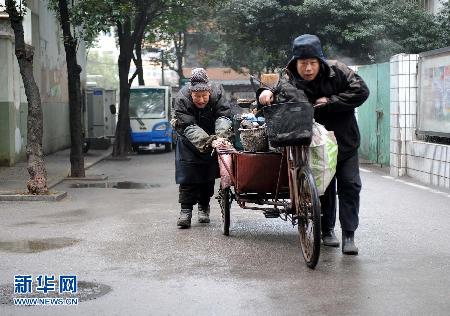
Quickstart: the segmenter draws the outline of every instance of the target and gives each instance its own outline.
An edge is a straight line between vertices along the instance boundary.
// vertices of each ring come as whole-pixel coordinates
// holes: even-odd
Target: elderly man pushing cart
[[[362,78],[341,62],[325,60],[320,41],[318,36],[306,34],[296,38],[293,43],[293,55],[287,66],[288,79],[281,79],[275,88],[261,90],[258,98],[261,105],[269,105],[275,101],[284,102],[292,100],[309,100],[315,107],[314,117],[317,122],[324,125],[327,130],[334,132],[338,145],[338,158],[335,177],[329,185],[324,195],[320,197],[322,213],[322,238],[325,246],[339,247],[339,242],[335,235],[334,230],[336,215],[336,180],[339,199],[339,215],[342,231],[342,250],[344,254],[355,255],[359,253],[354,241],[354,235],[359,223],[359,211],[361,183],[357,150],[360,144],[360,137],[354,109],[362,105],[369,95],[369,91]]]

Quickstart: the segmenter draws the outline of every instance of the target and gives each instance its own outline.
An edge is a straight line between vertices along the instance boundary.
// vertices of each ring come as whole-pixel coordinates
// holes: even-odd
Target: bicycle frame
[[[289,180],[289,187],[291,203],[291,211],[293,215],[297,214],[297,210],[301,209],[300,208],[300,198],[297,192],[300,192],[300,188],[298,186],[298,181],[297,176],[299,172],[304,166],[308,166],[308,154],[309,146],[289,146],[285,148],[287,155],[288,172]],[[293,221],[297,219],[295,215]],[[293,226],[298,223],[293,222]]]

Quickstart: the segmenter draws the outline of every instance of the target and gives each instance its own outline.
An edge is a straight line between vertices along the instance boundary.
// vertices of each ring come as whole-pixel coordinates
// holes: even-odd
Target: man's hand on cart
[[[274,98],[273,92],[269,90],[266,90],[262,91],[259,97],[259,103],[263,105],[269,105],[273,102]]]
[[[322,98],[317,99],[314,105],[314,108],[319,108],[325,106],[327,103],[328,105],[329,99],[325,97],[320,97]]]

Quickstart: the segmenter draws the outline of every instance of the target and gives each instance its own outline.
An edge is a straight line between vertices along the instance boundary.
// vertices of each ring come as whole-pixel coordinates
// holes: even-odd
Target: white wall
[[[417,101],[417,92],[418,88],[417,79],[417,73],[418,55],[412,54],[400,54],[392,57],[390,61],[390,96],[391,100],[390,113],[391,118],[390,131],[391,136],[390,145],[390,160],[391,164],[390,171],[391,175],[397,177],[406,175],[425,183],[448,189],[450,189],[450,146],[420,141],[416,139]]]

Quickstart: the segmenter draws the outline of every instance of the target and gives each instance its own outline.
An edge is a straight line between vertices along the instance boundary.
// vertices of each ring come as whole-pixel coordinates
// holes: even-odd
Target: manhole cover
[[[60,238],[53,238],[39,239],[29,240],[7,241],[0,241],[0,251],[10,252],[17,253],[36,253],[49,250],[63,248],[71,246],[79,242],[81,240],[75,239],[62,237]]]
[[[112,288],[110,286],[99,283],[82,281],[78,282],[78,292],[76,296],[78,297],[80,301],[84,301],[96,299],[111,292]]]
[[[43,298],[41,297],[50,298],[78,298],[79,302],[87,301],[96,299],[107,294],[112,291],[111,287],[107,285],[98,283],[83,281],[79,281],[77,284],[77,294],[69,294],[67,293],[61,294],[57,292],[50,292],[46,294],[34,292],[35,293],[21,294],[14,294],[14,285],[12,284],[0,285],[0,304],[7,305],[14,305],[13,298],[31,298],[36,297]],[[37,284],[33,282],[33,288],[36,288]]]
[[[88,183],[74,183],[69,185],[69,187],[74,188],[106,188],[127,189],[146,189],[157,188],[161,186],[160,184],[143,183],[139,183],[133,182],[126,181],[122,182],[110,182]]]

